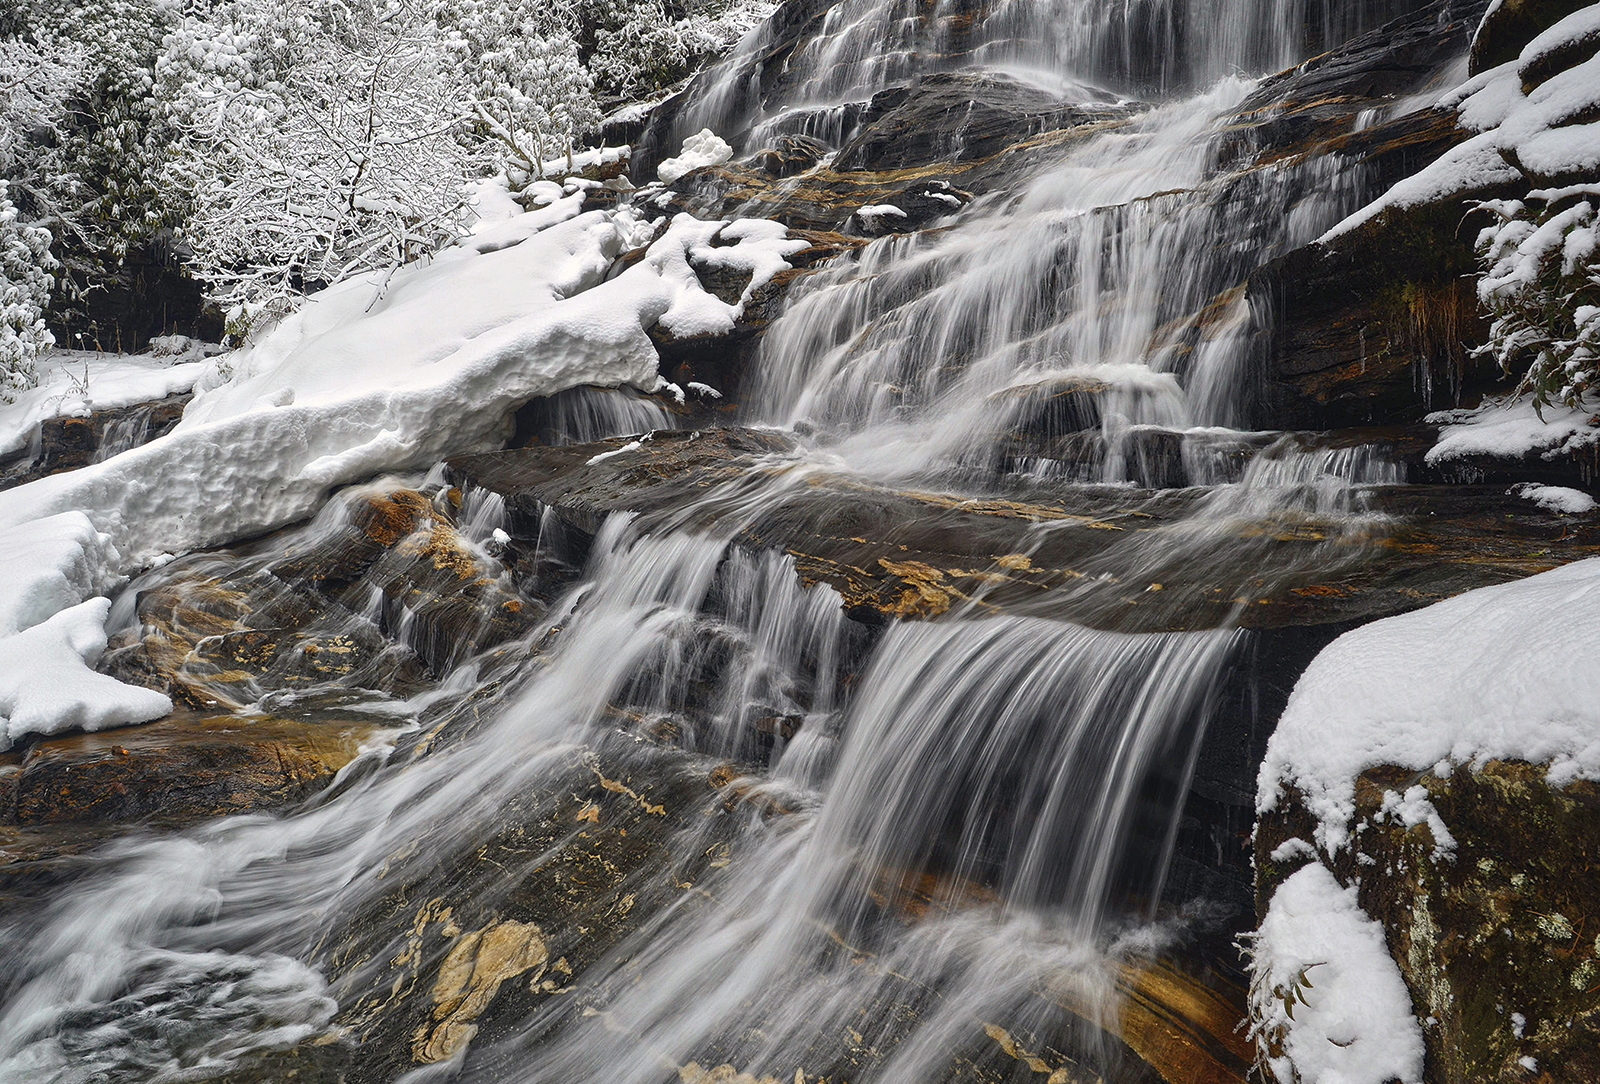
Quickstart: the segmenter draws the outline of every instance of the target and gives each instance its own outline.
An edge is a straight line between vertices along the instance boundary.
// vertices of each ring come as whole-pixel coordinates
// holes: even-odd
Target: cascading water
[[[954,38],[931,32],[921,4],[843,0],[785,65],[808,92],[773,106],[760,99],[760,35],[713,73],[685,122],[738,128],[855,101],[913,73],[972,61],[1193,93],[1108,125],[1010,195],[982,199],[941,232],[880,240],[804,283],[768,335],[746,391],[752,418],[808,434],[809,446],[702,494],[674,517],[605,519],[578,574],[560,568],[551,538],[526,538],[523,582],[512,583],[499,498],[417,482],[415,553],[460,535],[475,578],[540,613],[489,649],[431,644],[416,628],[433,598],[378,556],[370,579],[337,587],[338,636],[378,630],[428,665],[383,698],[391,734],[343,771],[327,793],[282,817],[234,817],[188,832],[131,836],[100,854],[94,873],[5,932],[20,965],[0,982],[0,1081],[335,1079],[362,1061],[354,1040],[380,1034],[406,1057],[365,1069],[373,1078],[578,1081],[1144,1079],[1150,1072],[1113,1039],[1130,969],[1165,946],[1179,922],[1162,907],[1164,875],[1196,750],[1244,634],[1186,624],[1179,591],[1150,632],[1113,631],[1124,597],[1185,579],[1233,598],[1236,566],[1266,580],[1360,553],[1339,540],[1373,528],[1354,486],[1399,480],[1366,451],[1304,451],[1291,439],[1243,432],[1244,274],[1274,253],[1309,240],[1361,200],[1361,178],[1312,163],[1236,172],[1220,160],[1218,119],[1251,89],[1232,68],[1269,69],[1355,27],[1338,4],[1002,2]],[[851,621],[829,587],[800,585],[791,559],[734,547],[738,530],[820,475],[995,495],[1016,484],[1120,486],[1147,480],[1142,452],[1160,435],[1175,439],[1185,481],[1213,488],[1171,495],[1184,514],[1163,530],[1131,533],[1031,613],[959,607],[933,622],[876,629]],[[543,417],[547,444],[664,427],[655,407],[615,393],[577,391]],[[202,570],[254,583],[294,565],[273,552],[201,558],[157,576],[162,584]],[[1056,436],[1090,439],[1017,451],[1006,442],[1048,400]],[[598,832],[615,826],[647,853],[629,870],[599,852]],[[1328,545],[1285,558],[1273,534],[1305,528]],[[365,492],[348,495],[312,531],[335,531]],[[384,1015],[405,990],[422,1006],[393,1027]],[[1157,65],[1134,60],[1148,41],[1177,43]],[[931,25],[969,11],[943,0]]]

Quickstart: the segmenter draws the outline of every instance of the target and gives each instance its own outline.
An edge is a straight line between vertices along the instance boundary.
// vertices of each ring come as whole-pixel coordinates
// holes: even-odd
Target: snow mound
[[[1543,509],[1556,513],[1577,515],[1593,511],[1598,503],[1588,494],[1576,489],[1535,483],[1522,483],[1511,487],[1508,493],[1530,500]]]
[[[662,161],[657,168],[657,176],[662,182],[671,183],[694,169],[725,163],[731,159],[733,154],[731,146],[707,128],[684,139],[679,156]]]
[[[1268,746],[1258,781],[1257,811],[1273,810],[1287,787],[1294,786],[1317,821],[1314,841],[1329,855],[1346,845],[1355,808],[1355,779],[1362,770],[1381,765],[1446,772],[1456,765],[1478,766],[1499,757],[1548,764],[1547,781],[1559,787],[1577,778],[1600,778],[1600,667],[1589,663],[1600,655],[1600,558],[1576,562],[1520,581],[1478,589],[1407,614],[1380,620],[1342,635],[1319,654],[1297,683]]]
[[[1478,408],[1438,412],[1428,416],[1427,421],[1444,425],[1436,442],[1424,457],[1429,466],[1439,466],[1456,459],[1482,455],[1504,458],[1520,458],[1532,452],[1551,460],[1600,442],[1600,430],[1592,420],[1600,408],[1600,396],[1591,395],[1577,407],[1552,403],[1540,411],[1530,399],[1486,398]]]
[[[1342,888],[1326,868],[1313,862],[1293,874],[1279,886],[1253,939],[1251,997],[1253,1034],[1276,1080],[1315,1084],[1383,1084],[1395,1080],[1415,1084],[1422,1080],[1424,1041],[1399,969],[1388,954],[1382,927],[1360,909],[1355,888]]]
[[[172,704],[163,694],[124,685],[91,669],[106,646],[104,623],[110,602],[99,595],[117,582],[117,554],[108,536],[97,531],[84,513],[73,511],[0,531],[0,750],[8,749],[26,733],[52,733],[73,727],[92,729],[148,721],[171,712]]]
[[[0,642],[0,750],[8,749],[26,733],[49,734],[72,728],[92,730],[153,720],[169,713],[174,705],[164,694],[123,684],[92,669],[107,644],[104,625],[111,601],[100,596],[64,610],[45,621]]]
[[[9,637],[49,619],[57,613],[107,590],[115,581],[116,554],[109,537],[96,531],[86,514],[74,511],[0,531],[0,628],[0,637]]]

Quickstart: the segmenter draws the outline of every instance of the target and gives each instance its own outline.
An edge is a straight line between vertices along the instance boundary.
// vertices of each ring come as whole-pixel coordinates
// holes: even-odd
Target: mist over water
[[[1251,171],[1223,159],[1221,121],[1267,73],[1366,27],[1340,5],[1296,0],[999,2],[956,38],[934,35],[962,5],[841,0],[786,66],[805,94],[762,102],[751,90],[761,31],[704,78],[683,126],[766,134],[801,129],[838,143],[851,123],[847,105],[924,70],[980,64],[1110,96],[1159,100],[1063,151],[1047,169],[958,213],[943,230],[881,239],[803,281],[768,334],[743,387],[745,420],[797,432],[800,445],[665,518],[608,517],[579,569],[514,585],[494,533],[510,524],[500,498],[470,491],[456,517],[464,543],[509,590],[540,597],[546,609],[521,638],[486,652],[454,650],[425,682],[396,684],[364,705],[385,731],[323,794],[284,813],[227,818],[179,833],[134,832],[98,852],[87,875],[4,933],[14,971],[0,979],[0,1082],[245,1079],[262,1054],[339,1038],[337,1016],[382,999],[419,900],[369,932],[395,892],[484,853],[513,825],[574,824],[471,890],[495,907],[585,829],[565,805],[574,778],[710,777],[662,830],[661,853],[696,857],[694,869],[652,868],[627,883],[652,910],[592,959],[575,949],[589,926],[541,930],[545,955],[515,974],[536,1002],[515,1032],[477,1040],[447,1019],[415,1041],[433,1059],[406,1079],[656,1082],[718,1064],[788,1084],[874,1052],[848,1079],[896,1084],[950,1078],[986,1025],[1013,1037],[1068,1034],[1105,1079],[1143,1079],[1105,1032],[1115,1030],[1126,967],[1175,943],[1184,920],[1160,903],[1183,795],[1243,635],[1230,626],[1144,633],[1118,627],[1109,593],[1177,581],[1226,585],[1241,566],[1266,579],[1355,558],[1349,539],[1382,529],[1359,490],[1400,476],[1368,449],[1306,451],[1290,440],[1245,432],[1249,311],[1237,286],[1252,266],[1310,240],[1363,201],[1363,178],[1327,160]],[[1171,436],[1192,493],[1177,521],[1110,546],[1079,581],[1028,612],[958,605],[936,620],[863,627],[828,586],[802,584],[790,557],[736,547],[737,532],[818,478],[1000,498],[1022,487],[1135,491],[1152,434]],[[540,422],[551,445],[668,427],[666,412],[627,393],[580,388],[549,403]],[[1093,418],[1074,457],[1014,454],[1006,442],[1041,393],[1079,391]],[[410,619],[375,591],[352,619],[415,647]],[[277,547],[310,546],[349,523],[352,492]],[[1285,556],[1249,524],[1321,531],[1327,543]],[[244,551],[188,560],[233,574],[262,556]],[[340,938],[357,921],[370,939],[359,959],[339,955]],[[254,709],[286,706],[263,689]],[[408,480],[438,499],[443,484]]]

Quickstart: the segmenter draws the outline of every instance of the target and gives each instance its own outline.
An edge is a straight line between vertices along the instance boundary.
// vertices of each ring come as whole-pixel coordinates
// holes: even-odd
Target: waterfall
[[[1163,98],[1195,93],[1232,74],[1276,72],[1417,8],[1415,0],[1344,3],[1328,0],[1005,0],[991,4],[952,0],[921,4],[906,0],[813,0],[786,5],[773,19],[750,33],[734,52],[697,77],[685,108],[646,139],[646,153],[660,158],[676,152],[684,137],[707,126],[752,152],[780,134],[804,134],[837,146],[852,134],[875,94],[932,72],[978,67],[1022,77],[1033,85],[1054,88],[1066,101],[1086,101],[1091,87],[1118,98]],[[807,31],[797,47],[794,40],[801,27]]]
[[[1363,493],[1401,477],[1371,449],[1307,449],[1292,436],[1248,432],[1246,274],[1269,257],[1308,242],[1364,199],[1363,177],[1325,160],[1254,169],[1225,156],[1221,121],[1268,72],[1371,24],[1387,7],[1293,0],[1005,0],[976,12],[965,0],[793,2],[694,85],[679,130],[807,131],[838,145],[871,94],[927,71],[976,65],[1153,98],[1004,193],[977,200],[942,230],[876,240],[795,287],[751,366],[744,420],[802,434],[799,449],[697,492],[668,514],[602,516],[578,568],[568,565],[557,513],[509,552],[506,502],[430,478],[389,479],[342,493],[298,533],[154,570],[119,599],[114,625],[137,631],[141,590],[202,591],[210,576],[264,608],[295,586],[296,557],[354,533],[359,502],[406,486],[425,518],[417,545],[451,542],[495,605],[524,607],[515,635],[429,639],[426,591],[399,591],[387,556],[338,592],[320,634],[380,638],[422,661],[360,697],[353,678],[291,689],[237,688],[238,704],[256,712],[324,702],[380,719],[388,729],[321,794],[284,812],[132,833],[95,853],[86,875],[0,931],[14,969],[0,979],[0,1083],[273,1078],[291,1049],[304,1076],[383,1028],[389,1000],[408,990],[425,1011],[386,1039],[417,1081],[917,1081],[965,1079],[963,1065],[1051,1080],[1149,1080],[1116,1034],[1127,973],[1184,935],[1163,885],[1199,748],[1244,639],[1228,609],[1250,589],[1360,562],[1383,527]],[[926,623],[854,621],[832,588],[803,581],[791,556],[739,546],[740,532],[820,477],[999,499],[1026,485],[1077,487],[1182,509],[1165,527],[1120,536],[1039,605],[1001,608],[976,598]],[[576,388],[528,413],[525,427],[548,446],[671,427],[668,414],[628,392]],[[638,868],[578,861],[621,824]],[[494,934],[516,939],[492,985],[472,984]],[[804,46],[775,58],[774,41],[797,22],[816,23]],[[514,1024],[482,1025],[492,1005],[516,1003]],[[1319,543],[1288,554],[1276,534],[1297,531]],[[1064,525],[1037,522],[1018,535],[1037,540]]]

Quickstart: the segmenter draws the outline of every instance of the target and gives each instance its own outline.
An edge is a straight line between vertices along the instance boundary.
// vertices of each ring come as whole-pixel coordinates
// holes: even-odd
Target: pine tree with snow
[[[20,224],[18,211],[9,197],[9,183],[0,179],[0,401],[13,402],[16,392],[36,384],[35,359],[54,344],[54,336],[46,329],[44,315],[54,283],[50,272],[56,263],[50,253],[51,236],[46,229]]]
[[[143,247],[176,222],[181,204],[159,182],[168,142],[156,128],[149,98],[154,55],[174,13],[169,0],[24,0],[14,6],[0,45],[0,157],[21,222],[49,230],[57,263],[54,314],[59,321],[92,328],[83,301],[119,271],[132,249]]]

